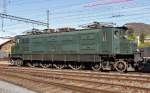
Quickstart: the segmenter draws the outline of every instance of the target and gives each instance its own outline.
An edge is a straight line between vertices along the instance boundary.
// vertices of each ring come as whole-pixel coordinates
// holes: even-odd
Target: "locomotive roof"
[[[62,33],[68,33],[69,34],[70,33],[71,34],[75,32],[83,31],[87,31],[88,30],[88,31],[102,29],[116,29],[114,28],[118,29],[122,29],[127,30],[129,28],[125,27],[103,27],[105,28],[101,28],[89,29],[80,29],[68,32],[56,32],[45,34],[46,33],[42,34],[26,35],[19,35],[15,37],[22,37],[35,36],[47,35],[51,34],[52,35],[56,35]]]

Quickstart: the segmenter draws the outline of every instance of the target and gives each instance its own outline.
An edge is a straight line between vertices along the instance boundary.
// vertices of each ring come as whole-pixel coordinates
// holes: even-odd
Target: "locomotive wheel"
[[[48,68],[52,65],[50,64],[44,63],[40,63],[40,66],[43,68]]]
[[[15,60],[16,67],[17,66],[22,66],[23,65],[23,61],[20,59],[19,59]]]
[[[115,65],[115,69],[119,72],[125,72],[127,69],[127,63],[126,62],[121,60],[121,61],[116,62]]]
[[[83,65],[82,67],[82,64],[76,63],[72,64],[67,65],[72,69],[74,70],[78,70],[82,69]]]
[[[66,66],[63,64],[53,64],[54,67],[58,69],[62,69]]]
[[[10,61],[9,61],[11,65],[15,65],[15,61],[11,59]]]
[[[38,64],[30,62],[26,64],[28,65],[28,66],[33,68],[34,67],[38,66],[36,65]]]
[[[94,63],[91,68],[95,71],[97,71],[101,70],[102,67],[101,63]]]

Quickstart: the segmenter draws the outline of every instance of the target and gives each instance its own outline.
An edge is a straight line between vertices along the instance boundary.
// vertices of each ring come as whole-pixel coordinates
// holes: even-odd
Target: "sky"
[[[44,22],[48,22],[47,21],[46,11],[49,10],[50,12],[49,16],[50,18],[49,23],[50,21],[50,28],[72,27],[76,28],[80,25],[90,23],[96,21],[101,22],[105,22],[116,23],[116,26],[121,26],[127,23],[136,22],[138,22],[150,24],[150,0],[7,0],[7,5],[6,12],[7,14],[31,19]],[[2,24],[2,20],[0,17],[0,37],[11,36],[22,34],[26,31],[28,31],[33,28],[43,29],[47,27],[45,26],[40,26],[31,24],[7,19],[3,19],[4,21],[4,25],[3,30],[5,31],[2,31],[1,22]],[[3,13],[4,10],[2,6],[3,6],[3,0],[0,0],[0,13]]]

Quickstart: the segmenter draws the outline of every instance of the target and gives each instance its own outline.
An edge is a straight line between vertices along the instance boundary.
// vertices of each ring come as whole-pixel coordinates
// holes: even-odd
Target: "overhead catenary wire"
[[[46,3],[52,1],[50,0],[36,0],[36,3],[35,1],[23,2],[14,4],[16,5],[20,5],[18,6],[23,5],[29,5],[34,3],[35,4],[42,4],[46,2]],[[53,6],[52,9],[60,9],[64,8],[73,7],[79,6],[88,2],[82,2],[80,3],[76,3],[64,5],[57,6]],[[18,7],[16,6],[15,6],[16,8]],[[37,7],[36,9],[38,9]],[[17,0],[17,2],[18,2],[18,1]],[[40,2],[39,3],[39,1],[40,1]]]
[[[98,11],[90,14],[78,14],[65,16],[60,17],[62,16],[58,17],[54,17],[52,18],[60,19],[71,18],[75,18],[81,16],[79,17],[83,16],[84,17],[92,15],[91,16],[97,15],[101,15],[106,16],[104,15],[109,15],[112,13],[110,11],[106,12],[100,13]],[[112,12],[115,13],[121,13],[127,11],[125,12],[133,11],[134,13],[134,10],[145,9],[150,9],[150,5],[149,7],[150,2],[149,4],[139,7],[134,7],[124,8],[120,10],[116,10]],[[130,10],[129,11],[129,9],[130,9]]]
[[[77,10],[75,5],[74,8],[73,7],[72,12],[74,12],[74,14],[73,14],[69,16],[70,15],[67,15],[72,13],[70,12],[66,12],[66,13],[60,10],[63,10],[63,8],[59,10],[59,8],[56,8],[60,11],[53,12],[52,15],[53,19],[51,20],[54,22],[56,22],[56,19],[60,21],[61,20],[65,20],[64,23],[61,24],[63,24],[67,23],[70,19],[71,20],[69,24],[73,24],[72,23],[75,19],[75,21],[77,25],[79,21],[80,23],[80,19],[81,21],[84,20],[91,20],[89,19],[93,20],[91,19],[95,20],[93,19],[97,20],[96,19],[99,20],[99,18],[107,16],[105,19],[119,18],[116,20],[120,19],[125,18],[125,16],[119,17],[112,17],[117,15],[118,14],[114,15],[110,13],[112,13],[112,11],[107,12],[111,14],[110,15],[106,15],[108,14],[104,15],[96,14],[98,11],[96,13],[94,9],[82,9],[83,11],[78,10],[78,8]],[[142,3],[141,5],[137,4],[138,5],[134,4],[133,6],[128,6],[130,7],[134,7],[138,12],[139,6],[142,6]],[[124,7],[123,9],[119,9],[118,12],[115,11],[117,10],[113,10],[113,13],[117,13],[119,12],[120,16],[122,12],[120,12],[124,10]],[[57,15],[63,15],[66,14],[67,19],[66,19],[63,17]],[[94,16],[93,15],[89,15],[88,13],[92,13],[95,15],[95,19]],[[132,15],[134,16],[129,16],[127,17],[131,17],[135,16],[135,17],[138,15]],[[80,11],[78,16],[78,14],[77,13],[76,15],[77,11]],[[68,10],[70,11],[70,7],[69,5]],[[143,4],[144,7],[146,4],[148,5],[147,1],[144,6]],[[80,14],[84,14],[86,16],[84,16]],[[126,9],[130,9],[129,8],[126,7]],[[35,15],[33,15],[33,17],[37,16]],[[135,10],[132,12],[135,13]],[[42,17],[39,17],[40,20]],[[117,5],[120,7],[118,3]],[[28,16],[31,17],[32,15]],[[62,13],[62,14],[60,13],[61,11]],[[100,8],[95,8],[98,9]],[[84,13],[82,12],[85,11]],[[141,15],[143,14],[138,14]],[[84,17],[86,18],[81,18]],[[128,10],[130,11],[132,10]],[[108,18],[109,17],[111,18]],[[62,19],[63,18],[65,19]]]
[[[78,11],[69,11],[65,13],[64,10],[62,13],[60,12],[54,13],[56,12],[51,13],[54,15],[57,14],[65,14],[72,13],[77,13],[78,12],[83,13],[84,11],[85,10],[81,11],[80,10]],[[42,14],[40,15],[33,15],[34,16],[42,16]],[[150,2],[146,2],[144,1],[146,4]],[[59,8],[62,9],[63,9],[63,7]],[[65,7],[70,8],[68,6]],[[35,11],[34,9],[33,13]],[[136,5],[132,5],[135,6],[136,6]],[[139,6],[137,6],[137,7],[138,7]],[[31,15],[31,16],[32,16],[32,15]]]
[[[83,19],[90,19],[90,17],[96,17],[94,19],[96,19],[96,18],[110,18],[110,17],[114,17],[113,15],[111,16],[111,15],[108,15],[109,16],[104,17],[100,15],[97,15],[97,16],[87,16],[87,17],[83,17],[83,19],[80,18],[74,18],[74,19],[79,19],[80,21],[83,21]],[[142,9],[144,12],[138,13],[138,11],[136,12],[135,13],[133,11],[132,14],[129,14],[129,15],[123,15],[119,17],[122,17],[123,16],[124,18],[125,16],[135,16],[135,15],[139,15],[142,14],[142,15],[146,13],[149,13],[150,11],[147,12],[147,9],[149,9],[149,8],[145,8],[145,10]],[[79,22],[79,21],[76,21],[76,22]],[[71,21],[73,21],[73,19]],[[134,14],[133,14],[134,13]],[[98,16],[98,17],[97,16]],[[66,21],[67,21],[67,20]]]
[[[64,16],[60,17],[62,16],[58,17],[60,16],[57,17],[53,12],[51,16],[52,18],[53,16],[53,20],[58,19],[64,18],[65,17],[70,18],[76,16],[83,16],[80,14],[75,14]],[[124,11],[124,9],[137,8],[142,7],[142,5],[132,5],[134,6],[130,6],[127,8],[123,8]],[[149,2],[145,2],[143,6],[149,6]],[[82,15],[87,15],[88,12],[89,13],[91,11],[89,11],[86,13],[86,11],[85,14]],[[30,15],[33,16],[43,16],[41,15]],[[90,13],[94,14],[98,12],[96,12],[92,12]],[[117,11],[121,11],[123,10],[119,10]],[[81,12],[79,13],[85,13],[83,12]],[[70,12],[68,13],[69,14],[70,14]],[[84,10],[83,9],[83,11],[84,11]],[[76,13],[76,12],[75,11],[75,13]],[[55,18],[55,16],[56,16],[56,17]],[[66,13],[66,14],[67,14],[67,13]]]
[[[96,0],[95,2],[91,2],[84,5],[84,7],[93,7],[101,5],[105,5],[108,4],[106,5],[111,4],[120,3],[132,1],[134,0],[103,0],[105,1],[101,0]]]
[[[55,19],[66,17],[78,16],[79,14],[81,17],[81,13],[83,15],[88,15],[86,14],[90,13],[94,14],[98,12],[99,11],[96,12],[92,10],[87,9],[85,10],[72,11],[74,10],[70,11],[61,13],[62,12],[59,13],[58,11],[57,13],[53,12],[51,16],[53,16],[53,18],[57,18]],[[145,6],[149,6],[150,2],[144,2],[146,3],[142,2],[145,4],[141,5],[136,5],[136,4],[128,7],[124,7],[123,10],[126,9],[137,8]],[[30,15],[33,16],[42,16],[42,14],[40,15]],[[85,11],[87,10],[88,10],[89,11]],[[122,10],[117,10],[120,11]],[[110,12],[110,11],[109,10],[109,12]],[[61,15],[62,15],[62,16],[61,17]]]
[[[80,6],[81,6],[81,7],[85,4],[90,2],[85,2],[83,3],[78,3],[66,5],[59,6],[55,7],[50,7],[53,9],[58,10],[56,9],[60,10],[59,9],[61,10],[65,8],[67,9],[73,7],[77,8],[75,7]],[[19,4],[19,6],[21,5],[28,4],[26,5],[30,4],[34,4],[33,3],[35,4],[35,2],[31,1],[30,3],[25,3]],[[51,0],[40,0],[41,2],[36,1],[36,3],[48,2]],[[34,7],[37,9],[33,11],[35,11],[41,9],[41,8]],[[23,11],[22,8],[20,12]],[[106,0],[102,0],[100,1],[104,1]],[[15,5],[15,7],[16,7],[16,6]]]
[[[66,12],[62,11],[64,12],[58,11],[60,12],[54,12],[54,14],[63,14],[68,13],[79,12],[83,12],[83,10],[79,10],[75,11],[68,11]],[[90,8],[84,8],[83,5],[85,4],[81,5],[80,6],[87,10],[94,9],[98,7]],[[105,6],[109,4],[107,4],[102,5]],[[59,9],[62,10],[64,8]],[[121,2],[119,5],[122,4]],[[104,1],[106,0],[101,0]],[[146,1],[146,3],[147,3],[147,2]]]
[[[3,18],[9,19],[12,20],[21,21],[22,22],[35,24],[40,25],[47,26],[48,24],[47,23],[34,20],[26,18],[19,17],[11,15],[0,13],[0,17]]]
[[[88,22],[89,23],[95,21],[105,22],[112,22],[111,19],[113,18],[107,18],[107,21],[105,20],[106,21],[102,21],[102,19],[88,18],[90,19],[87,19],[79,21],[73,21],[72,24],[65,24],[71,27],[78,27],[79,25],[86,24]],[[123,21],[123,24],[118,26],[121,26],[126,23],[131,22],[135,22],[138,20],[143,20],[143,16],[148,17],[150,16],[150,12],[148,13],[147,13],[143,15],[139,15],[135,17],[136,16],[130,16],[128,19],[128,16],[127,16],[123,18],[119,18],[115,20],[118,21]],[[81,22],[77,24],[76,25],[77,22]],[[59,24],[62,26],[63,26],[63,24]],[[131,20],[133,21],[130,21]],[[136,21],[135,21],[135,20],[136,20]]]
[[[125,13],[129,11],[126,10],[124,11],[122,11],[114,12],[114,14],[110,14],[112,13],[110,12],[99,14],[85,15],[81,16],[83,15],[71,17],[67,17],[61,18],[60,16],[60,19],[56,18],[55,21],[58,20],[56,21],[61,20],[68,20],[79,19],[77,20],[81,19],[79,20],[93,17],[101,17],[114,16],[119,15],[120,16],[125,16],[124,12]],[[149,11],[150,7],[149,6],[141,8],[141,10],[145,11]],[[135,13],[139,11],[136,11],[140,9],[138,9],[134,9],[136,10],[130,12]],[[120,14],[118,14],[118,13],[119,13]],[[122,14],[121,15],[121,13],[122,13]],[[142,14],[142,13],[141,12],[141,14]],[[136,15],[135,14],[135,16],[136,16]]]
[[[126,20],[126,19],[130,20],[135,19],[136,20],[141,20],[143,18],[141,17],[143,16],[139,15],[135,17],[134,15],[138,15],[136,14],[131,14],[133,15],[124,16],[124,18],[120,19],[121,18],[117,19],[118,21],[125,20],[127,22],[131,22]],[[76,22],[74,21],[72,22],[75,22],[75,25],[72,24],[74,23],[70,24],[66,24],[66,25],[71,26],[76,26],[76,27],[82,24],[84,24],[85,21],[92,22],[93,22],[94,19],[98,21],[101,21],[100,17],[99,19],[95,18],[91,18],[93,19],[89,18],[84,20],[79,21],[77,21],[82,23],[80,24],[76,24],[77,20]],[[150,12],[148,12],[146,13],[142,14],[145,16],[150,16]],[[108,20],[113,18],[114,17],[110,18],[112,17],[106,19],[108,19]],[[22,28],[22,26],[19,27]],[[128,16],[129,18],[127,18]],[[140,13],[139,12],[139,14],[140,14]],[[129,16],[130,16],[131,17],[129,17]],[[141,19],[139,19],[139,18],[140,18]],[[60,25],[61,25],[61,24],[60,23]]]
[[[71,20],[71,22],[72,23],[76,23],[80,22],[91,21],[92,19],[92,23],[94,21],[99,21],[105,19],[109,20],[110,19],[116,18],[117,17],[110,16],[105,16],[107,17],[102,16],[100,17],[93,17],[89,18],[89,17],[82,19]],[[140,12],[129,14],[122,16],[118,17],[117,16],[118,20],[120,19],[120,20],[124,19],[125,17],[129,17],[127,18],[130,19],[130,17],[134,17],[138,16],[150,15],[150,11],[143,11],[145,12]],[[69,22],[70,20],[66,20],[67,23],[71,23]],[[141,15],[141,14],[142,14],[143,15]],[[135,16],[135,15],[136,15],[137,16]],[[122,18],[123,19],[121,19],[121,18]],[[60,22],[61,22],[61,21],[60,20]]]

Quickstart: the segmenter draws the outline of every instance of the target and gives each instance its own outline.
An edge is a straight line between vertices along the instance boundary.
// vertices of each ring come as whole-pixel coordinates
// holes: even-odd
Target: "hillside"
[[[150,24],[140,23],[129,23],[125,24],[125,26],[132,29],[137,33],[143,32],[147,34],[150,34]]]

